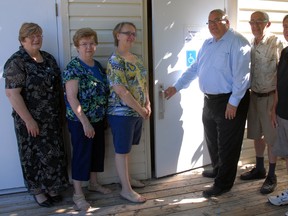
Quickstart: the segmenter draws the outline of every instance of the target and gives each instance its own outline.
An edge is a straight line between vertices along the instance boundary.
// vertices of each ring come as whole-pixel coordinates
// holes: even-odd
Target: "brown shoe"
[[[267,177],[264,182],[260,190],[261,193],[264,194],[268,194],[273,192],[277,185],[277,178],[275,174],[273,177],[267,176]]]
[[[218,170],[211,169],[213,170],[205,170],[202,172],[202,176],[204,177],[211,178],[215,178],[217,176],[218,172]]]
[[[240,175],[240,179],[243,180],[247,180],[260,179],[264,179],[266,176],[266,169],[262,170],[259,170],[255,168],[251,169],[251,170],[244,173]]]
[[[229,189],[223,189],[218,187],[214,185],[212,187],[208,189],[203,191],[203,193],[202,193],[204,197],[208,198],[214,196],[218,196],[231,190]]]

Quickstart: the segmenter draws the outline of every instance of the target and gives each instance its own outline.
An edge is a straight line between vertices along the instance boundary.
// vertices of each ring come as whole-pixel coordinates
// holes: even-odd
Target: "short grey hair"
[[[227,20],[228,20],[228,15],[226,14],[224,10],[220,9],[216,9],[212,10],[209,14],[216,13],[221,15],[222,19]]]
[[[260,13],[264,16],[265,21],[269,22],[270,20],[269,21],[269,16],[267,12],[263,11],[259,11],[261,10],[257,11],[256,11],[251,14]]]

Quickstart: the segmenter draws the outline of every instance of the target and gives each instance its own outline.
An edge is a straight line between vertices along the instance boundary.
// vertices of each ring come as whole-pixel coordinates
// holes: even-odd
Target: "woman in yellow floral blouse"
[[[109,124],[111,128],[113,136],[113,141],[115,149],[115,158],[116,168],[121,182],[122,188],[120,196],[132,202],[141,203],[145,202],[146,198],[142,196],[133,190],[132,187],[144,187],[145,185],[139,181],[130,178],[128,166],[128,157],[133,144],[139,144],[140,141],[143,119],[149,119],[151,112],[151,110],[147,84],[147,70],[144,68],[142,60],[136,55],[130,52],[136,38],[136,28],[134,24],[129,22],[124,22],[117,24],[113,31],[113,33],[116,49],[109,59],[107,66],[107,76],[110,87],[110,94],[108,100],[108,116]]]

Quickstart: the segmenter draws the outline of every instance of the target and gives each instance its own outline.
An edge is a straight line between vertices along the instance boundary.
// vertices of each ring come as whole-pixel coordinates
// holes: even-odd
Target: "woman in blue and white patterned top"
[[[73,41],[79,55],[68,64],[63,73],[64,92],[66,104],[66,116],[68,120],[68,126],[71,136],[71,140],[73,148],[72,163],[72,175],[74,190],[73,200],[75,204],[74,208],[77,210],[85,210],[89,209],[90,205],[85,199],[82,188],[82,181],[89,181],[88,190],[100,192],[104,194],[111,193],[110,189],[105,188],[97,183],[97,172],[104,172],[105,134],[104,135],[105,124],[104,120],[107,106],[107,99],[109,90],[105,73],[99,62],[93,59],[98,41],[96,32],[88,27],[77,30],[73,38]]]

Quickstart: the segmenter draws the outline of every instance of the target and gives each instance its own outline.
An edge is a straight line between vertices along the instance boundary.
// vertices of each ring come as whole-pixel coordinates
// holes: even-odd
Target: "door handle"
[[[164,86],[163,84],[159,84],[159,92],[158,105],[159,119],[164,119],[165,107],[165,95]]]

